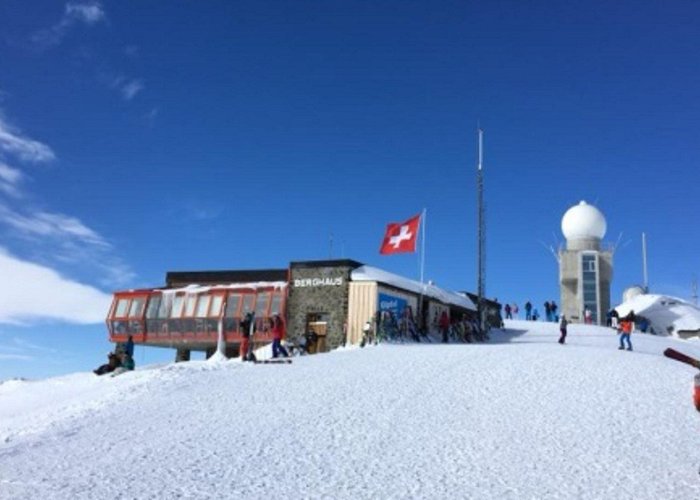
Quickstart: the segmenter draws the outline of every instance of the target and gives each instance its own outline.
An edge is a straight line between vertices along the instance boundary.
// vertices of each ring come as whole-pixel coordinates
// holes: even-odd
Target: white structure
[[[583,201],[570,208],[562,217],[561,228],[567,241],[565,249],[560,248],[558,254],[559,261],[561,314],[574,321],[584,321],[584,313],[586,309],[590,310],[593,324],[602,324],[610,307],[610,284],[612,277],[612,251],[602,249],[601,242],[607,230],[606,217],[595,207]]]
[[[636,285],[628,288],[624,290],[622,298],[622,303],[627,302],[638,296],[645,294],[645,288],[642,286]]]

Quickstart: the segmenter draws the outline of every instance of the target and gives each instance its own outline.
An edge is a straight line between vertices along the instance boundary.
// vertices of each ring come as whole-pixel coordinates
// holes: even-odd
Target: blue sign
[[[402,298],[384,294],[379,292],[378,299],[379,303],[377,308],[381,311],[388,311],[393,314],[395,318],[400,318],[407,306],[407,300]]]

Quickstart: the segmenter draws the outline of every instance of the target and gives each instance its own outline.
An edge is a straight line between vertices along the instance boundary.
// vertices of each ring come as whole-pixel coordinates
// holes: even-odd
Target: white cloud
[[[34,357],[26,355],[20,354],[12,354],[4,353],[0,352],[0,360],[10,361],[11,360],[18,361],[16,360],[23,361],[30,361],[34,359]]]
[[[3,153],[14,156],[24,161],[35,162],[47,162],[55,159],[55,155],[50,147],[40,142],[27,137],[17,130],[9,125],[0,116],[0,154]]]
[[[4,248],[0,246],[0,274],[3,278],[0,282],[0,323],[19,324],[50,320],[81,324],[90,324],[103,322],[111,302],[111,295],[91,286],[67,279],[52,269],[33,263],[22,260],[8,253]]]
[[[27,215],[22,215],[6,206],[0,205],[0,221],[16,229],[25,234],[46,237],[50,236],[60,238],[74,239],[80,242],[107,248],[111,246],[98,234],[76,218],[57,213],[38,212]]]
[[[123,75],[111,75],[102,73],[104,74],[99,75],[99,79],[107,84],[111,88],[119,92],[124,100],[129,101],[132,99],[145,88],[145,86],[142,80],[137,78],[129,78]]]
[[[66,4],[64,18],[69,19],[73,19],[84,22],[89,25],[94,24],[105,19],[105,13],[100,3],[98,2],[70,2]]]
[[[120,88],[123,98],[128,101],[134,98],[144,87],[144,85],[142,81],[138,79],[133,79],[125,84]]]
[[[60,44],[68,31],[72,26],[78,23],[82,23],[91,26],[106,19],[106,15],[100,2],[96,1],[90,1],[88,2],[70,2],[66,4],[62,18],[54,25],[50,28],[38,31],[31,36],[31,40],[38,48],[43,49]]]
[[[6,194],[19,199],[22,196],[18,186],[25,176],[18,170],[13,168],[6,164],[0,162],[0,190]]]

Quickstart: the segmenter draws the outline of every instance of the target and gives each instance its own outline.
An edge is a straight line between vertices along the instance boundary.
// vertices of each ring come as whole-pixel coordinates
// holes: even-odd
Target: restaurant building
[[[363,325],[369,320],[374,325],[394,325],[399,334],[408,334],[412,328],[433,329],[443,310],[452,318],[475,317],[476,311],[474,303],[467,294],[448,291],[431,284],[424,284],[348,259],[291,262],[285,269],[168,272],[163,287],[115,292],[107,320],[110,341],[123,344],[131,335],[136,344],[176,349],[176,360],[188,360],[192,351],[203,351],[211,356],[222,339],[227,357],[237,356],[242,337],[240,324],[247,311],[255,312],[256,331],[252,341],[257,347],[272,341],[269,322],[272,315],[279,314],[286,320],[288,339],[294,339],[312,331],[318,338],[314,352],[324,352],[343,345],[356,345],[362,341]]]

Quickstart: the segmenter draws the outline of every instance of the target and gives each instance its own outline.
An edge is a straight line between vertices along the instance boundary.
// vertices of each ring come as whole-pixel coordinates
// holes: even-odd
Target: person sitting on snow
[[[113,371],[111,376],[113,377],[123,373],[127,371],[133,371],[135,368],[135,364],[132,357],[127,353],[125,352],[121,354],[121,365]]]
[[[115,353],[109,351],[108,356],[108,363],[102,365],[92,372],[99,376],[108,373],[112,372],[116,369],[121,365],[119,358]]]

